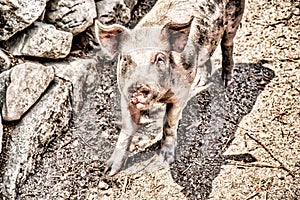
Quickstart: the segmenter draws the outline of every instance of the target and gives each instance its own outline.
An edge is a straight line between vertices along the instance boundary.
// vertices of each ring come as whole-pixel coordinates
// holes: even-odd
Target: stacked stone
[[[93,58],[80,58],[77,53],[72,53],[74,46],[83,45],[78,43],[79,40],[74,41],[76,37],[86,37],[93,40],[90,36],[93,31],[94,20],[98,18],[103,24],[118,23],[124,24],[129,22],[132,10],[137,1],[133,1],[113,0],[103,0],[99,1],[89,0],[0,0],[0,153],[5,153],[8,157],[3,168],[3,181],[0,185],[0,198],[14,199],[16,195],[16,187],[24,181],[26,177],[34,168],[36,160],[45,149],[48,143],[68,129],[70,120],[80,109],[85,90],[90,90],[94,85],[97,72],[96,68],[97,60]],[[17,125],[10,135],[11,140],[6,143],[5,152],[2,151],[3,128],[2,124],[3,120],[7,122],[15,121]]]

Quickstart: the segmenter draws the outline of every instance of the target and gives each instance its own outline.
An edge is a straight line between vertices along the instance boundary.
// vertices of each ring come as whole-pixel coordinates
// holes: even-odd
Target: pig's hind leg
[[[226,6],[226,20],[227,24],[223,35],[221,43],[222,55],[222,78],[226,87],[229,84],[232,79],[232,72],[234,64],[233,57],[233,40],[236,34],[238,28],[240,24],[244,10],[245,2],[245,0],[233,0],[228,2]]]

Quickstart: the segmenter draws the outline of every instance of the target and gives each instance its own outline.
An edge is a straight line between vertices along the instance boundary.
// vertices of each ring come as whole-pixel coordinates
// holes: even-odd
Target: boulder
[[[0,41],[9,39],[12,36],[17,32],[24,29],[29,26],[35,21],[37,20],[44,10],[46,6],[46,0],[1,0],[0,3]]]
[[[50,2],[45,15],[45,19],[50,23],[55,25],[59,29],[73,33],[75,35],[84,31],[88,27],[93,24],[93,19],[97,16],[95,3],[94,0],[52,0]]]
[[[0,184],[0,193],[7,199],[15,199],[16,197],[17,189],[26,179],[29,173],[32,173],[37,163],[39,163],[41,156],[46,150],[50,142],[68,130],[69,123],[71,118],[72,108],[71,109],[70,95],[72,88],[71,84],[67,81],[55,77],[54,84],[51,85],[48,91],[41,99],[28,113],[20,122],[10,135],[10,142],[8,145],[6,154],[8,159],[1,170],[3,170],[3,178]]]
[[[54,78],[54,71],[52,67],[46,67],[40,64],[31,62],[27,62],[22,64],[15,66],[11,71],[10,79],[11,81],[7,89],[5,102],[2,109],[3,119],[9,121],[19,120],[25,112],[27,112],[30,107],[32,107],[46,90],[50,83]]]
[[[10,75],[11,71],[6,71],[2,73],[0,73],[0,112],[2,108],[5,101],[6,91],[7,88],[10,82]],[[0,113],[1,115],[1,111]]]
[[[69,53],[71,48],[73,36],[71,33],[63,31],[58,30],[52,25],[46,24],[39,22],[35,22],[33,25],[21,34],[11,39],[8,43],[8,47],[10,51],[11,51],[13,55],[20,55],[38,57],[50,58],[57,59],[66,57]]]
[[[10,73],[11,72],[7,71],[0,74],[0,154],[2,150],[2,141],[3,133],[2,118],[1,111],[3,104],[5,100],[5,97],[6,89],[9,83]]]
[[[2,145],[3,131],[2,118],[0,114],[0,154],[2,151]]]
[[[124,2],[124,0],[103,0],[96,3],[98,17],[97,18],[100,22],[107,25],[115,23],[121,24],[125,24],[128,23],[131,18],[131,10],[134,7],[135,1],[133,1],[128,5],[132,8],[130,9]]]

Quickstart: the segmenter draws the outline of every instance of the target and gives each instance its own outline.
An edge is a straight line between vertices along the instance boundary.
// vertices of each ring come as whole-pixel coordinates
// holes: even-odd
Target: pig
[[[165,112],[162,142],[159,155],[166,163],[172,163],[175,158],[175,149],[177,142],[177,129],[182,112],[189,99],[197,93],[206,89],[210,86],[210,79],[211,67],[210,58],[217,46],[221,41],[222,57],[222,78],[226,87],[231,80],[232,76],[233,60],[232,56],[233,48],[233,41],[242,18],[245,4],[245,0],[158,0],[148,14],[138,23],[134,29],[130,30],[121,25],[104,25],[97,21],[95,23],[95,34],[102,51],[112,59],[117,57],[117,80],[121,98],[122,127],[113,153],[106,164],[110,177],[119,172],[127,157],[129,147],[133,136],[139,126],[142,114],[149,109],[156,103],[165,103]]]

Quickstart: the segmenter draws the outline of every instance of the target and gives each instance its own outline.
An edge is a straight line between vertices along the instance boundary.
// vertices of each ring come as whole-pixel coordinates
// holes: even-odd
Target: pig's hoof
[[[232,77],[232,73],[227,71],[223,71],[225,72],[222,72],[222,79],[225,87],[226,87],[232,83],[233,81]]]
[[[107,176],[113,176],[119,172],[120,170],[120,169],[112,167],[112,164],[108,164],[110,163],[108,162],[107,161],[106,166],[104,170],[104,173],[107,174],[109,175]]]
[[[116,163],[115,163],[113,159],[109,159],[106,163],[106,168],[105,166],[104,173],[107,174],[109,175],[107,176],[113,176],[119,172],[121,168],[121,165],[119,165]]]
[[[119,171],[120,170],[113,169],[112,168],[108,174],[108,176],[112,176],[116,175]]]
[[[168,148],[162,148],[160,152],[160,156],[162,159],[162,161],[167,162],[169,164],[173,163],[175,159],[175,156],[174,149]]]
[[[113,176],[117,174],[120,170],[112,169],[110,168],[112,167],[106,166],[105,171],[104,169],[104,173],[108,175],[109,176]]]
[[[227,80],[226,78],[224,81],[224,86],[226,87],[230,85],[233,81],[232,79]]]

